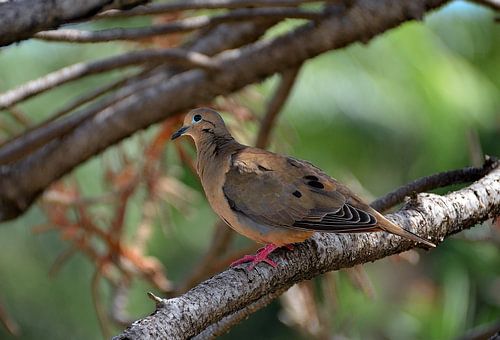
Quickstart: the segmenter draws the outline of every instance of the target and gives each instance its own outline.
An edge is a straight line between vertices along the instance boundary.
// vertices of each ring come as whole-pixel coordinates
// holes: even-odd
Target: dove
[[[316,232],[325,233],[351,233],[385,231],[431,247],[436,245],[404,229],[390,221],[366,203],[348,188],[309,162],[257,148],[241,144],[232,137],[219,113],[209,108],[199,108],[191,111],[185,116],[183,126],[171,136],[172,141],[185,134],[193,138],[197,152],[196,168],[208,201],[212,208],[223,221],[234,230],[244,236],[264,245],[255,255],[247,255],[231,264],[235,266],[249,262],[248,270],[252,270],[258,263],[263,262],[273,267],[278,264],[268,257],[275,249],[286,246],[291,249],[293,244],[305,241]]]

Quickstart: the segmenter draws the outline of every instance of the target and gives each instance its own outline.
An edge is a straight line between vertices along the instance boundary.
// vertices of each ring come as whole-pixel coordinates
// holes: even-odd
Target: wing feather
[[[236,213],[245,215],[261,225],[327,232],[356,232],[373,230],[377,222],[376,217],[365,210],[349,204],[346,197],[341,191],[345,190],[333,179],[309,163],[282,156],[259,149],[247,148],[234,155],[232,165],[226,175],[223,191],[230,206]]]

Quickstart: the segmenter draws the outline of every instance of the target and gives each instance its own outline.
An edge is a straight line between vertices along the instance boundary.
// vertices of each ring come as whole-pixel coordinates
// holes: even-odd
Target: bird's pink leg
[[[259,249],[255,255],[246,255],[242,258],[231,263],[231,267],[239,265],[244,263],[251,262],[248,268],[249,271],[253,270],[256,265],[261,262],[264,262],[268,264],[273,267],[275,267],[278,265],[274,261],[268,258],[268,255],[276,249],[280,247],[274,244],[268,244],[263,248]],[[285,245],[289,250],[294,248],[290,245]]]

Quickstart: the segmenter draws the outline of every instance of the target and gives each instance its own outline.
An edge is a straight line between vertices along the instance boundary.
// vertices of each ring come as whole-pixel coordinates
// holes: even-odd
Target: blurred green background
[[[356,44],[342,50],[325,54],[305,64],[290,98],[279,119],[271,149],[311,161],[333,176],[348,183],[368,198],[377,197],[417,177],[470,165],[470,135],[477,133],[485,154],[500,156],[500,25],[494,23],[492,11],[462,2],[456,2],[426,17],[424,22],[407,23],[373,40],[368,45]],[[432,252],[419,252],[417,263],[385,259],[365,266],[377,295],[371,300],[352,284],[345,273],[334,273],[336,300],[328,315],[329,328],[332,335],[350,339],[455,339],[474,327],[500,320],[500,255],[498,230],[485,225],[448,239]],[[56,256],[67,247],[57,233],[31,234],[32,227],[45,222],[45,218],[37,206],[21,217],[0,227],[0,303],[21,327],[21,339],[97,339],[102,337],[92,302],[90,288],[93,266],[81,255],[76,255],[53,279],[47,274]],[[215,217],[207,205],[197,181],[186,169],[176,166],[178,160],[169,148],[165,153],[166,160],[182,180],[200,193],[188,217],[171,208],[167,227],[159,220],[148,253],[159,258],[167,269],[168,277],[175,282],[181,280],[197,262],[207,249]],[[72,63],[117,53],[129,47],[118,44],[72,45],[29,41],[0,50],[0,92]],[[233,329],[225,338],[306,339],[296,329],[285,326],[279,319],[281,307],[276,301]],[[84,79],[29,101],[21,106],[36,121],[41,121],[68,99],[121,74],[116,72]],[[77,177],[90,195],[102,191],[103,185],[95,173],[103,170],[98,159],[93,159],[76,170]],[[144,295],[151,287],[138,284],[133,288],[129,311],[134,318],[151,313],[153,305]],[[1,140],[21,130],[8,118],[3,117]],[[256,87],[267,98],[277,83],[274,77]],[[130,206],[126,225],[133,226],[138,220],[138,207]],[[133,138],[126,142],[130,150],[140,152]],[[264,102],[247,103],[256,110],[262,110]],[[4,328],[0,327],[0,339],[10,339]],[[125,25],[143,24],[145,19],[137,19]],[[255,123],[247,123],[248,130],[256,131]],[[238,244],[249,244],[243,238]]]

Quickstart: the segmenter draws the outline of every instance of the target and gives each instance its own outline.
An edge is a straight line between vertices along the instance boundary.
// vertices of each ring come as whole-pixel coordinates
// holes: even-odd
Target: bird
[[[253,270],[256,265],[262,262],[274,267],[278,264],[268,257],[275,249],[282,247],[293,248],[293,244],[305,241],[316,232],[325,233],[351,233],[385,231],[433,248],[434,244],[406,230],[385,218],[382,214],[372,208],[347,187],[328,175],[312,163],[258,148],[244,145],[236,141],[227,128],[220,114],[215,110],[208,108],[198,108],[188,112],[184,119],[183,126],[171,136],[172,141],[186,134],[193,139],[197,150],[196,169],[208,201],[214,211],[227,225],[240,234],[264,245],[255,255],[246,255],[230,265],[235,266],[245,263],[249,263],[247,270]]]

